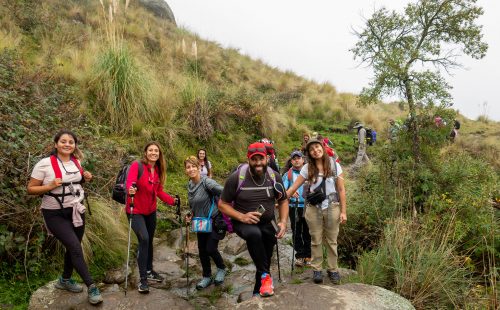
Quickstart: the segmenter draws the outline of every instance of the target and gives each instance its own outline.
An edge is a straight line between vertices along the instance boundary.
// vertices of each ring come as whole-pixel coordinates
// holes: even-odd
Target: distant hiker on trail
[[[224,281],[226,271],[226,267],[218,248],[219,241],[223,239],[225,235],[225,228],[220,226],[225,224],[221,214],[218,209],[217,204],[216,197],[221,195],[223,187],[212,179],[201,175],[199,162],[197,158],[193,156],[189,156],[184,162],[185,173],[189,177],[188,190],[188,198],[191,214],[186,217],[186,222],[190,222],[195,218],[204,218],[212,222],[212,227],[208,232],[197,232],[198,247],[200,260],[202,265],[202,280],[195,286],[198,290],[206,288],[210,285],[215,282],[215,285],[221,285]],[[210,259],[211,257],[217,267],[217,272],[213,281],[212,279],[211,264]]]
[[[304,208],[305,199],[303,193],[303,186],[300,186],[293,196],[289,200],[290,211],[289,213],[292,231],[293,244],[296,252],[295,257],[296,258],[295,265],[299,267],[311,265],[311,237],[309,233],[309,228],[305,219]],[[291,157],[292,167],[282,176],[285,189],[291,188],[291,186],[300,174],[300,171],[304,165],[304,161],[303,154],[299,151],[293,151],[290,156]]]
[[[313,277],[315,283],[323,283],[322,267],[323,263],[323,245],[326,247],[328,259],[327,264],[327,274],[331,281],[337,285],[340,281],[340,275],[338,271],[338,263],[337,240],[339,229],[339,225],[347,222],[346,205],[346,197],[342,169],[339,163],[337,163],[326,154],[323,144],[317,140],[310,140],[307,145],[307,152],[310,159],[309,163],[303,166],[300,172],[293,184],[287,191],[287,196],[292,197],[303,184],[308,180],[308,188],[304,189],[306,192],[306,203],[305,216],[311,237]]]
[[[88,300],[93,305],[101,303],[103,299],[99,290],[92,279],[84,259],[81,243],[85,228],[85,213],[86,209],[82,202],[84,198],[84,190],[81,184],[85,182],[91,182],[92,174],[88,171],[84,171],[80,163],[84,156],[79,149],[77,136],[69,130],[61,130],[54,138],[54,148],[49,157],[44,158],[37,163],[33,169],[27,189],[29,195],[43,195],[42,199],[41,210],[49,235],[53,235],[63,244],[66,249],[64,257],[64,267],[62,275],[55,284],[56,288],[76,293],[82,292],[83,288],[71,278],[74,268],[87,286]]]
[[[370,161],[366,153],[366,130],[361,122],[356,122],[353,128],[353,129],[357,129],[358,152],[357,155],[353,168],[359,168],[365,163]]]
[[[267,152],[268,164],[268,166],[274,170],[275,172],[279,173],[279,166],[277,160],[276,151],[274,147],[274,145],[272,141],[266,138],[264,138],[259,141],[264,144]]]
[[[322,136],[324,135],[319,134],[317,138],[320,141],[326,146],[330,146],[329,147],[333,146],[333,142],[327,137]]]
[[[458,136],[458,132],[460,128],[460,123],[459,121],[455,119],[454,122],[453,128],[451,132],[449,137],[452,143],[453,142],[455,141],[457,136]]]
[[[212,178],[212,165],[210,161],[208,159],[207,153],[205,149],[199,149],[197,153],[197,157],[199,161],[200,169],[202,177],[203,176],[207,176],[208,178]]]
[[[133,214],[130,214],[130,208],[131,198],[127,196],[126,210],[129,220],[132,220],[132,228],[138,239],[138,263],[140,279],[137,290],[141,293],[149,293],[148,280],[159,282],[163,282],[163,277],[153,270],[153,239],[156,228],[157,216],[157,198],[172,206],[177,202],[177,198],[173,198],[162,189],[166,178],[166,163],[160,145],[156,142],[150,142],[144,148],[143,158],[139,161],[135,161],[131,164],[127,179],[126,186],[130,195],[135,195]],[[139,170],[139,165],[142,165],[142,175],[138,178]]]
[[[283,186],[281,176],[268,167],[268,163],[266,149],[264,143],[253,143],[248,146],[247,153],[248,163],[240,165],[236,171],[230,175],[226,181],[219,203],[219,210],[233,219],[233,228],[237,235],[246,241],[249,253],[256,267],[255,282],[253,292],[254,296],[268,297],[274,294],[273,281],[270,272],[271,259],[274,246],[277,242],[277,238],[282,238],[285,234],[288,215],[288,201]],[[280,220],[276,225],[274,212],[276,200],[278,202],[279,216]]]
[[[399,124],[395,122],[396,121],[392,118],[389,119],[388,137],[390,141],[390,142],[394,142],[397,140],[399,132],[401,128]]]

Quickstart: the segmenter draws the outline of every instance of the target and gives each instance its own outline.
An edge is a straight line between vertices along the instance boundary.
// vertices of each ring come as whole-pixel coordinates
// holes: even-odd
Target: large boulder
[[[237,255],[241,253],[247,249],[245,240],[244,240],[239,237],[234,233],[226,236],[224,240],[220,242],[219,247],[224,253],[231,255]]]
[[[275,290],[275,296],[268,298],[252,298],[241,303],[234,307],[238,309],[318,309],[367,310],[387,309],[398,310],[415,309],[409,301],[395,293],[379,287],[362,284],[348,284],[336,286],[318,285],[307,283],[302,284],[281,286]]]
[[[185,300],[171,293],[161,289],[150,288],[150,293],[146,295],[138,293],[136,289],[129,290],[126,296],[123,291],[116,291],[116,289],[110,289],[104,288],[102,291],[104,301],[98,308],[103,310],[108,309],[167,309],[171,310],[175,309],[184,310],[193,309],[193,307]],[[53,281],[43,287],[39,288],[31,297],[28,309],[84,309],[93,310],[97,308],[88,303],[86,289],[81,293],[72,293],[54,288],[55,281]]]
[[[151,11],[154,15],[158,17],[169,21],[173,23],[174,24],[176,24],[175,18],[173,13],[171,9],[165,0],[138,0],[139,4],[146,8],[147,10]]]

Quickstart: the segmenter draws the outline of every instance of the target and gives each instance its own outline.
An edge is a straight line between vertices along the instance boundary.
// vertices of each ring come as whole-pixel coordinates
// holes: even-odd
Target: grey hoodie
[[[193,217],[207,217],[212,203],[212,197],[221,195],[223,187],[216,182],[216,181],[205,176],[201,176],[200,183],[195,183],[190,180],[188,184],[188,200]],[[213,219],[219,212],[217,206],[215,204],[212,214]]]

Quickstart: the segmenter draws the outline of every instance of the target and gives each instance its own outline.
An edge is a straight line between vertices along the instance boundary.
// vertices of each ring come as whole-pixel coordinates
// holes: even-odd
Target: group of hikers
[[[271,257],[278,240],[284,236],[290,218],[296,266],[312,267],[314,283],[323,283],[323,246],[327,254],[327,277],[334,283],[339,283],[337,243],[339,225],[347,221],[346,208],[346,197],[342,167],[329,139],[315,132],[311,135],[305,132],[301,147],[292,150],[288,161],[280,172],[273,141],[264,138],[247,146],[247,162],[238,166],[222,185],[213,180],[213,168],[205,149],[199,149],[196,155],[187,157],[184,161],[184,170],[188,178],[187,193],[190,212],[183,218],[196,234],[202,270],[202,278],[195,287],[200,290],[206,288],[212,284],[219,285],[224,282],[227,268],[217,246],[228,232],[233,232],[246,241],[247,249],[256,268],[253,296],[269,297],[274,294],[273,279],[271,273]],[[90,274],[84,258],[81,243],[85,228],[84,183],[92,180],[92,173],[82,168],[83,155],[78,146],[78,138],[72,131],[62,130],[56,134],[53,140],[54,146],[50,156],[42,159],[34,166],[27,188],[28,194],[42,196],[41,211],[47,231],[61,242],[65,248],[63,272],[55,284],[56,288],[78,293],[84,288],[70,277],[75,269],[87,287],[88,301],[92,304],[100,304],[104,299]],[[124,204],[129,223],[138,240],[137,262],[139,270],[138,292],[149,293],[149,281],[163,282],[164,278],[153,269],[153,242],[157,221],[157,197],[169,206],[180,205],[180,197],[169,195],[164,189],[166,177],[166,162],[160,145],[156,141],[145,144],[141,160],[132,162],[124,171],[123,200],[114,199]],[[357,130],[357,154],[352,171],[370,161],[366,153],[367,145],[372,145],[376,140],[376,132],[357,121],[352,128]],[[402,126],[390,118],[388,132],[389,142],[396,142]],[[461,124],[456,120],[449,138],[454,139]],[[211,268],[211,259],[218,269],[213,277]],[[435,118],[436,127],[444,126],[440,118]]]
[[[219,241],[223,239],[227,231],[233,231],[246,242],[248,251],[256,268],[253,295],[267,297],[274,294],[271,260],[274,247],[285,234],[289,215],[292,228],[296,266],[312,266],[314,283],[323,283],[323,245],[327,250],[327,276],[334,283],[339,283],[337,240],[340,224],[346,222],[346,197],[342,169],[337,158],[328,154],[328,142],[307,136],[301,148],[290,153],[291,166],[282,176],[278,171],[277,162],[272,141],[265,139],[250,144],[247,148],[247,161],[230,174],[223,186],[212,179],[212,165],[204,149],[199,150],[196,156],[189,156],[184,161],[185,173],[188,177],[187,194],[190,211],[184,218],[197,235],[199,254],[202,267],[202,278],[196,285],[196,289],[204,289],[212,284],[219,285],[224,282],[227,270],[218,248]],[[53,141],[54,147],[50,155],[40,160],[34,167],[27,188],[28,194],[42,196],[41,211],[48,233],[58,239],[65,247],[63,272],[55,284],[56,288],[78,293],[83,291],[83,287],[72,279],[73,269],[77,272],[87,287],[88,301],[94,305],[103,302],[102,295],[91,276],[83,255],[81,243],[85,228],[84,183],[92,181],[92,173],[82,168],[83,153],[78,148],[79,142],[77,136],[69,130],[62,130],[56,134]],[[178,196],[174,197],[164,191],[166,175],[166,162],[160,145],[154,141],[145,145],[141,159],[132,163],[127,170],[125,211],[138,241],[137,261],[140,279],[137,289],[141,293],[149,293],[148,281],[162,282],[164,278],[153,269],[153,241],[157,219],[157,198],[169,205],[173,206],[180,203]],[[218,269],[213,277],[211,268],[211,259]]]

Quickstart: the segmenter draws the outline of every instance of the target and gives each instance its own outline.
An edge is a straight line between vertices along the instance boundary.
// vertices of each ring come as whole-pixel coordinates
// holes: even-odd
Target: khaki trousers
[[[321,271],[323,262],[323,252],[322,245],[326,245],[328,262],[327,269],[329,271],[337,271],[338,267],[337,237],[338,237],[340,222],[340,207],[339,203],[331,203],[327,209],[323,210],[313,205],[307,205],[305,214],[305,218],[309,227],[309,231],[311,236],[311,248],[312,260],[311,264],[314,271]]]

